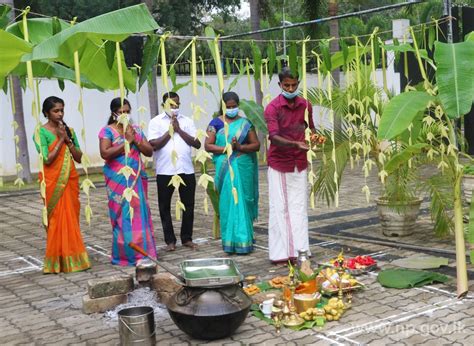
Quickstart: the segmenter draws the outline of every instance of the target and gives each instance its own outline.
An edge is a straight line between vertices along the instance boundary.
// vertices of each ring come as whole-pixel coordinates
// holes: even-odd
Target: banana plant
[[[379,139],[393,140],[400,133],[415,122],[419,122],[426,135],[425,139],[429,149],[426,154],[428,158],[437,163],[438,170],[450,177],[449,182],[451,187],[454,213],[453,220],[456,245],[457,291],[459,297],[463,297],[468,290],[462,203],[461,194],[461,181],[463,173],[463,167],[459,159],[460,154],[456,145],[456,136],[452,121],[468,112],[472,106],[474,91],[474,64],[470,61],[474,50],[474,43],[469,40],[461,43],[451,44],[435,42],[436,87],[425,80],[425,91],[414,91],[403,93],[392,99],[384,110],[379,130]],[[424,112],[423,118],[415,117],[419,112]],[[417,57],[420,62],[422,58],[417,53]],[[470,233],[469,240],[474,239]]]

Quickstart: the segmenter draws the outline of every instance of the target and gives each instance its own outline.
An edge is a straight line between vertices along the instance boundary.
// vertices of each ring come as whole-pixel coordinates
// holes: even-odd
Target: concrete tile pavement
[[[91,226],[82,223],[82,231],[93,265],[92,269],[85,272],[71,274],[43,275],[41,271],[46,235],[40,219],[40,200],[37,192],[0,196],[0,304],[0,344],[78,345],[117,344],[119,339],[117,323],[106,319],[103,314],[84,315],[81,311],[81,297],[86,291],[86,280],[121,273],[133,274],[135,269],[109,265],[111,234],[104,187],[91,192],[94,215]],[[473,294],[461,302],[457,300],[453,282],[443,285],[436,285],[410,290],[383,289],[376,281],[376,272],[360,277],[368,288],[354,295],[352,308],[345,313],[340,322],[328,323],[324,328],[297,332],[284,329],[279,337],[272,327],[250,315],[240,329],[228,339],[211,342],[193,340],[179,330],[163,310],[157,320],[157,339],[160,344],[257,344],[264,345],[287,344],[404,344],[472,344],[471,336],[474,328],[472,309],[474,301]],[[365,197],[360,190],[365,183],[363,177],[356,172],[347,176],[341,188],[339,209],[330,208],[318,203],[316,210],[309,210],[311,246],[314,262],[322,261],[337,254],[342,248],[346,254],[373,254],[382,267],[389,267],[392,259],[414,255],[417,251],[395,245],[389,246],[367,241],[363,236],[371,236],[370,240],[395,241],[383,235],[376,221],[377,214],[373,204],[366,205]],[[150,183],[149,194],[160,260],[176,269],[181,259],[228,256],[221,250],[220,241],[211,239],[212,215],[204,215],[203,206],[204,193],[199,187],[196,198],[195,238],[200,244],[198,252],[180,247],[173,253],[163,253],[163,236],[159,219],[155,185]],[[231,256],[244,274],[255,274],[262,280],[287,272],[286,266],[273,266],[268,262],[267,245],[267,228],[268,208],[266,174],[264,168],[260,172],[260,216],[256,227],[257,249],[249,256]],[[400,243],[451,250],[455,247],[452,239],[437,239],[433,236],[429,216],[425,213],[420,216],[417,234],[396,241]],[[369,184],[374,187],[371,195],[376,195],[375,177],[369,177]],[[450,259],[448,269],[455,269],[454,257],[444,254]],[[174,221],[175,233],[179,233],[180,223]],[[422,209],[428,207],[424,201]]]

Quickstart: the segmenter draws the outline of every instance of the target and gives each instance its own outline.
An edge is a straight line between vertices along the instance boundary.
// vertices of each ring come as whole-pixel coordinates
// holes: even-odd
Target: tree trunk
[[[329,24],[330,33],[330,37],[335,37],[336,39],[330,41],[330,51],[332,55],[339,50],[339,45],[338,41],[339,35],[339,29],[338,20],[332,20]],[[338,11],[338,5],[337,0],[330,0],[328,8],[330,17],[337,15]],[[331,72],[335,88],[336,87],[340,86],[340,71],[338,67]],[[336,131],[340,131],[342,127],[341,120],[338,116],[334,120],[334,127]]]
[[[156,77],[157,79],[157,66],[154,66],[151,73],[152,73],[153,78],[151,79],[151,83],[148,83],[148,97],[149,103],[150,119],[158,115],[159,110],[158,91]],[[142,2],[146,4],[149,11],[152,15],[155,1],[153,0],[143,0]]]
[[[13,115],[14,120],[18,126],[15,133],[19,139],[18,146],[19,152],[17,158],[17,163],[21,164],[22,168],[23,168],[19,175],[26,183],[31,183],[32,179],[31,173],[29,156],[28,147],[28,138],[26,133],[24,117],[23,104],[22,91],[19,78],[13,75],[13,84],[11,92],[13,92],[14,97],[15,101],[15,112]]]
[[[148,94],[149,104],[150,118],[152,118],[159,114],[159,109],[158,105],[159,103],[158,99],[157,76],[157,66],[155,65],[152,70],[151,74],[152,74],[151,82],[149,83],[148,84]]]
[[[250,0],[250,15],[251,31],[260,30],[260,17],[259,4],[259,0]],[[263,98],[263,94],[261,90],[261,86],[260,81],[254,80],[254,85],[256,101],[257,104],[262,105]],[[258,138],[261,144],[259,153],[262,158],[266,147],[264,144],[267,140],[265,134],[258,132]],[[253,37],[254,39],[259,40],[261,39],[261,34],[254,34]],[[262,74],[260,78],[263,78]]]
[[[259,30],[260,28],[260,21],[259,4],[259,0],[250,0],[250,15],[251,29],[252,31]],[[256,99],[257,104],[261,105],[262,104],[263,96],[260,85],[259,81],[254,80],[255,93]],[[261,34],[254,34],[253,37],[256,41],[261,39]]]
[[[14,76],[13,79],[13,85],[10,91],[14,95],[15,103],[15,112],[13,115],[13,119],[19,125],[14,135],[18,135],[19,141],[17,145],[19,150],[19,153],[17,159],[17,163],[21,164],[23,168],[19,175],[20,178],[29,183],[32,181],[28,148],[28,139],[26,133],[23,108],[23,96],[19,78]],[[13,10],[14,6],[13,0],[0,0],[0,4],[6,4],[12,8],[10,15],[11,20],[15,19]]]

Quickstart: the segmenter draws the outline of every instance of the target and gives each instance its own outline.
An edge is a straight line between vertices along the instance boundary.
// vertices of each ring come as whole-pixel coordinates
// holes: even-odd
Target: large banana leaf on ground
[[[439,92],[439,96],[445,112],[451,118],[457,118],[469,112],[471,108],[474,97],[474,65],[472,62],[474,55],[474,42],[470,41],[448,44],[439,42],[435,42],[435,51],[434,56],[437,68],[436,73],[436,79]]]

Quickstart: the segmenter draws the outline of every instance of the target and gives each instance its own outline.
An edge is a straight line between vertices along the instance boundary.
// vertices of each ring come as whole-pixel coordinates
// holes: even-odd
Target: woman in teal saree
[[[226,108],[225,114],[215,118],[210,123],[207,130],[208,137],[205,143],[205,149],[213,155],[216,172],[214,183],[219,195],[219,213],[223,250],[228,253],[246,254],[253,251],[254,238],[253,221],[258,217],[258,163],[256,154],[260,146],[254,127],[248,119],[239,116],[239,96],[233,92],[227,92],[222,95]],[[226,144],[232,145],[232,153],[229,157],[225,151]],[[225,124],[228,125],[227,142],[225,132]]]

